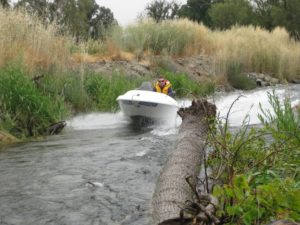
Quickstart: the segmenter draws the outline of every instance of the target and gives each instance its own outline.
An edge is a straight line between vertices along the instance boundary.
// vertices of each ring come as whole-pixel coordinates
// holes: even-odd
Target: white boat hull
[[[143,117],[162,122],[175,121],[177,116],[177,112],[179,108],[176,100],[167,95],[151,91],[139,90],[131,90],[122,95],[117,98],[117,100],[122,111],[125,116],[131,118]]]

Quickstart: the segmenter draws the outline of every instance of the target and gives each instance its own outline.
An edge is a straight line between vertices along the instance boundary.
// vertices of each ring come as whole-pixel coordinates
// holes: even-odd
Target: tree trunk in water
[[[165,225],[186,224],[187,218],[180,218],[181,207],[183,207],[187,200],[193,200],[193,192],[186,180],[187,177],[192,177],[196,179],[199,173],[203,159],[209,125],[208,118],[216,116],[216,106],[204,100],[199,100],[197,101],[193,101],[191,107],[184,109],[180,109],[178,113],[182,118],[182,124],[179,132],[178,143],[175,149],[169,157],[163,168],[157,181],[154,195],[152,200],[153,218],[155,224]]]

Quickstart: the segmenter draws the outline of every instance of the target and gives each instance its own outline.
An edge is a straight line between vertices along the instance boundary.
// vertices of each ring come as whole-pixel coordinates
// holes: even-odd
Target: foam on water
[[[129,122],[124,117],[122,112],[117,112],[119,113],[94,113],[85,115],[77,116],[68,121],[67,120],[68,127],[70,127],[76,130],[85,130],[106,129],[114,129],[116,128],[125,126]]]
[[[217,94],[210,99],[210,101],[215,103],[217,107],[217,113],[221,119],[225,119],[232,104],[233,104],[230,113],[228,117],[230,126],[240,126],[248,114],[249,124],[259,124],[258,114],[261,113],[260,104],[264,110],[270,110],[272,112],[268,97],[268,93],[272,93],[273,88],[268,88],[266,89],[260,89],[252,91],[240,91],[224,94]],[[67,122],[68,126],[76,130],[112,129],[128,126],[129,122],[124,116],[122,112],[117,113],[94,113],[86,115],[78,116]],[[172,135],[177,133],[182,121],[178,115],[175,121],[167,121],[167,123],[161,124],[155,124],[151,132],[153,135],[160,136]],[[300,103],[299,97],[300,93],[299,86],[290,87],[281,86],[283,87],[276,87],[275,93],[278,95],[281,101],[286,97],[290,98],[292,106],[294,106]],[[179,107],[189,107],[191,104],[191,100],[187,99],[178,100]],[[238,99],[234,104],[232,103],[237,99]]]
[[[225,119],[230,108],[232,104],[232,107],[228,118],[231,126],[238,126],[242,125],[243,121],[248,114],[249,124],[259,124],[260,122],[258,116],[261,112],[261,108],[264,110],[270,110],[271,113],[273,113],[272,108],[269,102],[268,93],[272,93],[273,90],[270,88],[267,89],[255,90],[256,91],[240,92],[242,91],[232,93],[215,98],[215,103],[217,107],[218,114],[221,119]],[[291,93],[288,89],[284,88],[286,87],[276,88],[275,93],[279,98],[282,102],[285,97],[289,97],[291,100],[291,104],[294,105],[300,100],[295,99],[297,93]],[[234,104],[232,103],[237,100]]]
[[[273,89],[268,87],[267,89],[263,89],[251,91],[238,91],[226,94],[223,93],[218,95],[213,96],[209,101],[214,103],[217,107],[217,113],[220,119],[225,119],[230,108],[232,104],[233,104],[228,117],[230,126],[241,126],[243,122],[247,115],[249,124],[259,124],[260,122],[258,115],[261,111],[260,106],[265,110],[270,110],[272,114],[272,108],[269,102],[268,93],[272,93]],[[282,102],[285,97],[290,98],[292,107],[300,103],[299,97],[300,93],[299,94],[300,90],[291,90],[287,87],[281,86],[283,87],[276,87],[275,93]],[[189,107],[191,104],[191,100],[183,99],[178,101],[180,107]],[[236,99],[237,100],[234,104],[233,103]]]

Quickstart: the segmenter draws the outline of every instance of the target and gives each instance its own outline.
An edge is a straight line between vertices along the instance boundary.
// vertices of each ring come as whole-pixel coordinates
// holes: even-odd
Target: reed
[[[0,7],[0,68],[12,63],[16,63],[24,66],[26,70],[32,73],[48,70],[55,68],[60,69],[65,69],[69,58],[69,39],[61,35],[58,35],[58,30],[56,24],[47,24],[47,26],[43,25],[37,17],[28,14],[21,10],[14,10],[4,9]]]
[[[144,20],[139,23],[125,27],[120,36],[120,31],[114,35],[114,40],[120,45],[122,49],[139,54],[143,52],[150,52],[154,54],[159,54],[166,53],[172,55],[190,55],[200,53],[204,48],[207,43],[207,34],[206,33],[210,31],[204,26],[190,21],[186,19],[180,20],[167,20],[160,23],[157,23],[151,20]]]
[[[245,74],[242,73],[242,66],[240,63],[234,62],[232,62],[228,64],[227,71],[226,73],[228,82],[230,83],[232,87],[237,88],[235,89],[248,90],[253,89],[257,87],[256,83],[245,75]]]
[[[224,31],[214,31],[210,37],[212,40],[216,63],[217,73],[221,74],[225,74],[232,61],[234,61],[242,65],[245,71],[250,71],[268,73],[278,78],[289,80],[300,76],[300,64],[298,63],[300,59],[300,47],[299,42],[292,40],[286,30],[282,28],[277,28],[270,32],[267,31],[258,27],[248,26],[241,27],[233,27],[232,29]]]
[[[114,43],[122,49],[126,51],[132,52],[140,58],[146,53],[159,54],[165,54],[169,56],[189,56],[197,54],[209,54],[214,60],[215,73],[218,75],[225,75],[233,61],[242,65],[245,71],[254,72],[267,73],[277,78],[291,80],[300,76],[300,46],[298,42],[290,38],[288,32],[283,28],[276,28],[270,32],[259,27],[249,26],[236,26],[224,31],[215,30],[213,31],[200,24],[189,21],[185,19],[169,20],[157,23],[151,20],[144,20],[136,24],[129,26],[122,30],[119,29],[113,36]]]
[[[5,116],[2,118],[1,125],[5,124],[5,127],[10,127],[16,131],[18,131],[26,136],[36,136],[46,134],[48,128],[52,123],[57,122],[64,118],[67,114],[67,111],[61,98],[56,97],[56,98],[45,95],[41,93],[37,86],[30,78],[27,72],[17,67],[10,66],[0,71],[0,112]]]
[[[179,73],[174,73],[166,71],[165,71],[161,73],[172,83],[172,87],[175,92],[176,90],[176,96],[179,97],[192,97],[190,98],[197,97],[206,96],[212,94],[215,90],[215,86],[213,82],[209,80],[202,80],[202,82],[197,82],[194,80],[190,78],[185,74]]]
[[[93,101],[95,105],[96,109],[103,111],[115,111],[119,108],[116,99],[120,95],[125,93],[126,91],[137,88],[141,84],[143,80],[147,80],[147,78],[142,78],[128,77],[121,73],[113,72],[110,76],[106,76],[92,72],[88,72],[85,77],[84,84],[84,89],[87,94]]]

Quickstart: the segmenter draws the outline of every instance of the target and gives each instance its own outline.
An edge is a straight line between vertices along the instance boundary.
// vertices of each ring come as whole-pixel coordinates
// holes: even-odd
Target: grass
[[[225,31],[211,30],[202,25],[186,20],[180,20],[164,21],[160,23],[156,23],[150,20],[146,20],[118,31],[114,37],[114,42],[119,48],[133,53],[140,57],[147,53],[158,54],[165,54],[169,56],[189,56],[197,54],[206,54],[211,56],[214,60],[215,75],[222,75],[226,74],[230,66],[230,62],[234,61],[242,65],[244,72],[251,72],[266,73],[283,80],[289,80],[299,78],[300,74],[300,46],[298,42],[290,38],[288,32],[282,28],[276,28],[270,32],[261,28],[252,26],[237,26]]]
[[[299,78],[300,70],[300,49],[299,42],[292,41],[284,29],[277,28],[271,32],[255,27],[234,27],[230,30],[222,31],[213,31],[200,24],[183,19],[155,23],[150,20],[145,20],[138,23],[124,28],[116,27],[110,39],[104,41],[92,40],[78,44],[72,42],[70,37],[60,35],[55,24],[43,25],[38,18],[19,10],[0,9],[0,71],[2,84],[0,124],[8,129],[20,126],[28,136],[43,133],[47,124],[60,118],[67,111],[75,112],[100,111],[115,111],[118,107],[115,99],[119,95],[130,89],[136,88],[142,81],[149,80],[151,77],[135,78],[131,77],[127,74],[117,73],[113,71],[107,75],[99,74],[87,70],[84,64],[97,62],[101,60],[125,60],[142,59],[147,56],[156,55],[167,58],[191,56],[197,54],[205,54],[211,57],[214,70],[213,79],[202,79],[202,82],[196,81],[184,74],[177,73],[170,68],[163,72],[164,76],[171,81],[178,97],[203,96],[210,94],[214,91],[216,81],[225,82],[226,74],[232,84],[237,83],[245,86],[248,90],[249,82],[241,79],[240,72],[245,71],[269,73],[281,79],[290,79]],[[31,78],[41,74],[45,75],[35,85]],[[28,107],[36,113],[30,116]],[[19,110],[15,107],[20,104]],[[10,88],[3,85],[7,83]]]
[[[290,102],[287,98],[283,104],[274,93],[269,93],[269,101],[272,107],[272,112],[262,109],[260,117],[264,128],[258,129],[251,128],[247,122],[246,118],[244,124],[235,132],[229,132],[228,127],[228,120],[224,125],[220,120],[217,132],[211,132],[209,142],[215,150],[210,153],[208,162],[213,171],[210,177],[219,183],[213,187],[213,195],[217,197],[220,202],[219,215],[226,224],[265,224],[274,219],[288,219],[299,221],[300,217],[299,213],[300,207],[300,172],[299,168],[300,140],[299,135],[300,129],[299,125],[300,121],[300,116],[296,117],[293,112]]]
[[[109,76],[102,76],[93,72],[89,72],[85,77],[84,82],[84,88],[86,92],[90,99],[92,99],[97,109],[103,111],[117,111],[118,106],[116,99],[119,95],[123,94],[128,90],[137,88],[145,78],[141,79],[127,77],[122,74],[114,72]]]
[[[63,70],[68,63],[70,53],[69,49],[70,43],[69,39],[58,34],[58,30],[55,24],[49,24],[45,27],[37,17],[32,16],[20,10],[12,10],[0,8],[0,69],[12,63],[17,63],[21,65],[32,74],[47,70],[53,70],[53,68]]]
[[[290,80],[294,78],[299,77],[300,65],[298,62],[300,58],[300,47],[299,43],[290,38],[288,32],[282,28],[277,28],[270,32],[267,31],[258,27],[248,26],[242,27],[233,27],[232,29],[224,31],[214,31],[210,37],[213,41],[214,45],[214,55],[216,62],[217,73],[222,74],[227,71],[229,63],[228,62],[234,61],[240,63],[243,67],[245,71],[249,71],[267,73],[277,78]]]
[[[25,136],[37,136],[47,134],[47,129],[52,123],[60,121],[66,116],[67,112],[64,106],[62,99],[56,98],[52,98],[49,96],[43,95],[38,89],[33,81],[29,78],[28,74],[21,69],[16,67],[8,67],[5,69],[0,71],[0,110],[3,115],[0,126],[11,129],[10,132],[18,131],[17,134],[25,134]]]
[[[227,77],[228,81],[231,85],[233,87],[237,89],[246,90],[250,90],[256,88],[257,86],[255,82],[242,73],[242,68],[241,64],[234,62],[230,62],[227,68]]]
[[[151,20],[145,20],[137,24],[126,27],[120,35],[119,29],[114,38],[115,42],[119,45],[121,49],[139,54],[145,52],[149,52],[153,54],[159,54],[166,53],[172,55],[190,55],[199,53],[203,49],[200,47],[205,45],[207,40],[205,38],[208,36],[204,33],[208,32],[207,28],[191,21],[185,20],[164,21],[158,24]]]
[[[178,73],[174,73],[166,71],[163,71],[162,73],[164,77],[171,81],[172,87],[173,90],[176,91],[176,96],[179,97],[188,97],[192,98],[196,97],[205,96],[211,95],[215,90],[215,86],[213,82],[208,80],[204,82],[200,83],[197,82],[188,77],[186,74]]]

